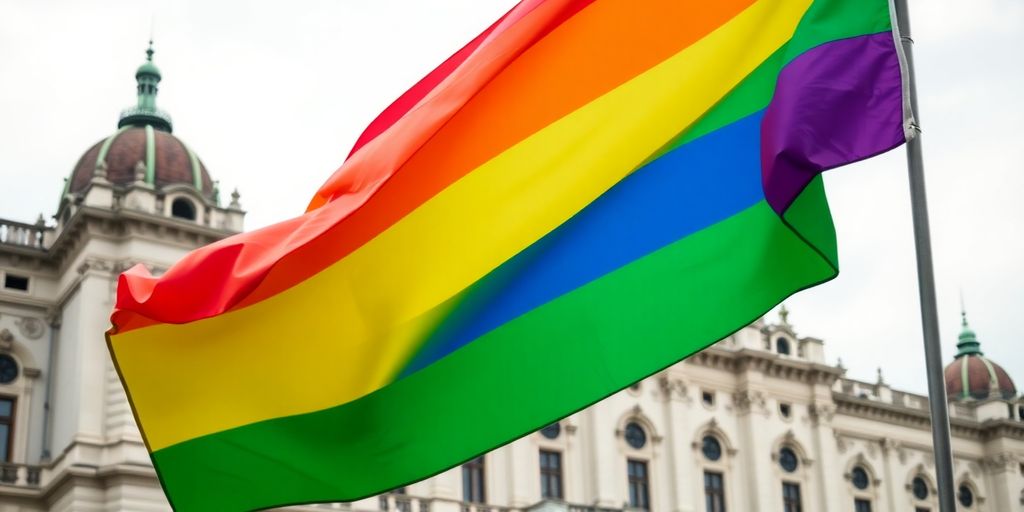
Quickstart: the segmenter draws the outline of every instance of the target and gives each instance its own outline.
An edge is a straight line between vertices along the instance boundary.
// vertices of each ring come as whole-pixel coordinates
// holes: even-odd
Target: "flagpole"
[[[940,512],[955,512],[955,505],[951,447],[951,435],[943,372],[929,227],[920,129],[916,123],[913,127],[914,135],[907,143],[907,157],[918,275],[918,280],[931,420],[939,505]],[[905,58],[909,82],[911,112],[915,123],[920,120],[916,93],[916,85],[912,54],[913,42],[911,35],[907,0],[894,0],[898,29]]]

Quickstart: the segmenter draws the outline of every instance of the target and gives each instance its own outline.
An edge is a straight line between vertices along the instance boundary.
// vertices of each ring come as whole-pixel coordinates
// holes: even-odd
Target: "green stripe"
[[[194,187],[201,192],[203,191],[200,164],[196,155],[189,147],[182,143],[183,146],[189,156],[192,173]]]
[[[989,389],[985,390],[988,392],[994,388],[998,388],[998,378],[994,368],[990,362],[986,358],[979,356],[979,360],[985,365],[989,375]]]
[[[970,395],[970,389],[968,368],[969,362],[971,356],[967,355],[962,362],[961,366],[962,396],[967,399]]]
[[[184,510],[238,510],[301,502],[353,500],[415,481],[521,436],[689,355],[722,338],[761,315],[791,293],[835,276],[834,269],[785,225],[766,203],[762,202],[726,220],[657,251],[506,324],[425,369],[354,402],[318,412],[270,420],[195,439],[155,452],[154,461],[175,507]]]
[[[95,165],[99,166],[101,162],[104,162],[107,155],[112,144],[117,137],[132,126],[124,126],[119,129],[112,135],[106,139],[101,147],[97,157]]]
[[[155,185],[155,169],[156,149],[154,129],[151,125],[145,125],[146,139],[146,183],[153,185]]]
[[[102,161],[104,162],[110,147],[115,139],[126,130],[130,128],[130,126],[125,126],[120,128],[113,134],[106,139],[104,141],[99,150],[94,166],[98,167]],[[73,175],[66,179],[64,185],[58,205],[62,202],[65,196],[69,193],[74,175]]]

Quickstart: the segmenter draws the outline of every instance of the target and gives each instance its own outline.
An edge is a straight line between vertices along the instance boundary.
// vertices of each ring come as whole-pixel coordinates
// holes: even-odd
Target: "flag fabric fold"
[[[107,341],[166,493],[178,510],[239,510],[366,497],[430,476],[568,415],[729,335],[794,292],[832,278],[838,273],[835,236],[820,172],[890,150],[905,141],[906,99],[899,46],[887,0],[524,0],[388,107],[361,135],[347,160],[315,194],[305,215],[199,248],[156,278],[138,266],[121,275]]]

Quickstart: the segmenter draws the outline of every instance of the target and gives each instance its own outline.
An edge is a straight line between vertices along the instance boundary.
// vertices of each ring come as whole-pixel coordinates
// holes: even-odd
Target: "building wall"
[[[722,473],[727,510],[783,511],[782,482],[799,483],[803,510],[853,511],[854,498],[870,499],[873,511],[938,510],[925,397],[891,389],[885,383],[845,380],[843,368],[826,364],[823,341],[797,335],[782,317],[778,322],[758,321],[704,351],[561,421],[561,435],[551,440],[536,432],[485,455],[486,504],[464,502],[462,468],[455,468],[407,487],[404,494],[388,494],[357,502],[296,507],[292,510],[333,510],[421,512],[595,512],[630,509],[626,462],[631,459],[647,462],[651,509],[660,512],[705,511],[704,471]],[[19,397],[14,457],[0,468],[15,476],[11,482],[0,477],[0,511],[169,510],[103,340],[119,272],[140,261],[158,273],[190,249],[226,234],[160,217],[166,212],[150,211],[148,217],[111,215],[108,210],[82,208],[48,236],[50,251],[34,252],[0,243],[0,271],[32,276],[29,293],[0,290],[0,333],[11,332],[9,352],[23,370],[17,381],[0,386],[0,394]],[[952,404],[956,481],[969,486],[977,497],[971,511],[1024,511],[1024,421],[1011,414],[1024,402],[1017,400]],[[562,453],[563,500],[545,500],[541,497],[539,454],[541,448]],[[630,422],[642,426],[648,441],[640,448],[631,447],[624,435]],[[710,461],[701,451],[703,437],[712,435],[723,447],[720,460]],[[778,457],[783,446],[795,451],[799,462],[795,472],[782,470]],[[850,474],[857,465],[867,471],[872,485],[862,491],[853,487]],[[911,488],[914,477],[924,478],[930,491],[924,500],[913,499]],[[25,319],[36,319],[42,328],[25,330]],[[779,354],[779,339],[789,346],[789,354]],[[415,421],[396,410],[396,421]],[[105,196],[93,200],[94,207],[110,200]]]

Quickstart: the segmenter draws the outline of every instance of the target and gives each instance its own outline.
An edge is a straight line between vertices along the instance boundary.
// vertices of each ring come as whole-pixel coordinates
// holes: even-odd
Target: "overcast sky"
[[[85,149],[114,131],[120,109],[134,104],[134,70],[142,61],[152,24],[156,41],[155,61],[164,73],[158,104],[174,117],[175,133],[195,150],[227,193],[238,187],[250,230],[299,214],[322,181],[340,165],[360,131],[389,102],[514,4],[514,0],[429,0],[215,1],[104,1],[0,0],[0,218],[33,221],[39,213],[53,215],[64,179]],[[1024,312],[1024,128],[1024,2],[1017,0],[911,0],[944,356],[951,361],[959,328],[959,289],[964,291],[969,316],[985,351],[1024,386],[1024,328],[1016,321]],[[926,391],[905,158],[903,149],[829,173],[826,182],[838,231],[842,274],[837,279],[788,300],[791,321],[802,334],[824,338],[830,363],[840,356],[852,377],[873,380],[880,366],[888,382],[902,389]]]

